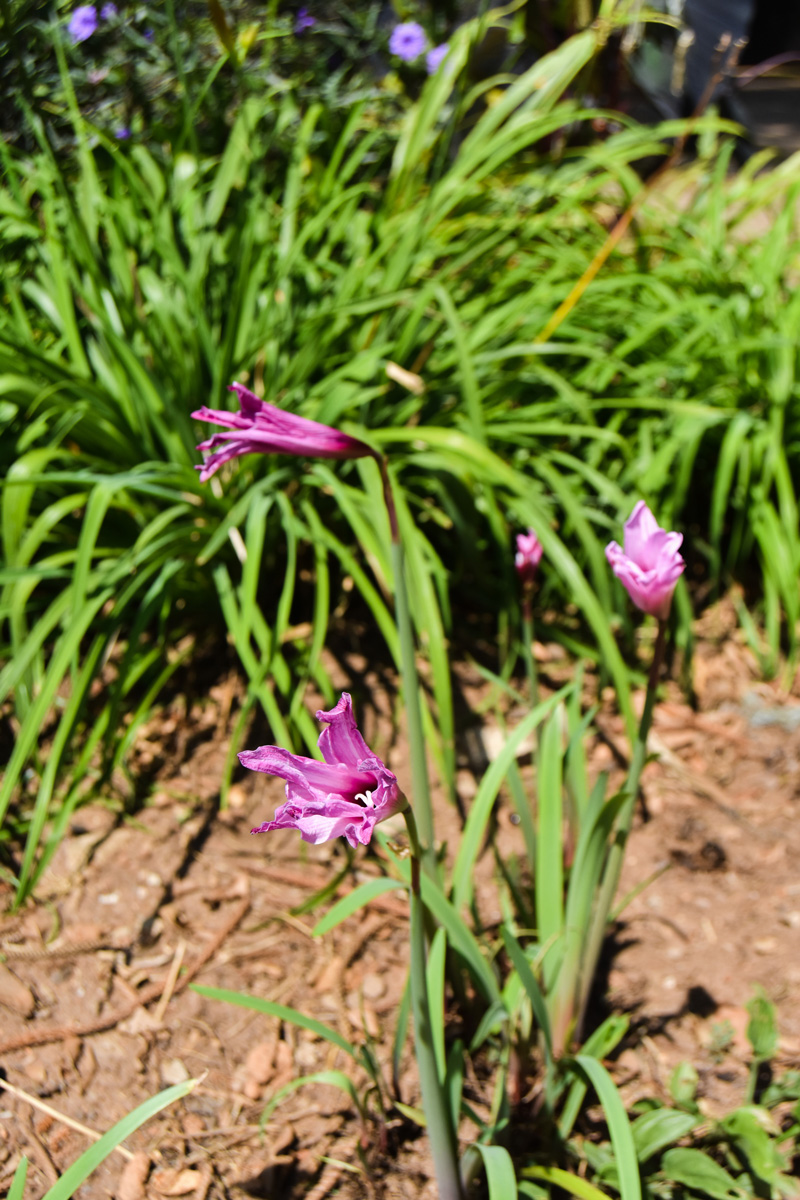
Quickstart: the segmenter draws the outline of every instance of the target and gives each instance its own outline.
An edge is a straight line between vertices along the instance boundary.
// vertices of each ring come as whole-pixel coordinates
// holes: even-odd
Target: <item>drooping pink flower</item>
[[[375,456],[375,452],[362,441],[321,423],[283,410],[272,404],[263,401],[241,384],[235,383],[228,388],[237,394],[241,407],[239,413],[210,409],[204,406],[192,413],[193,418],[229,427],[227,432],[216,434],[196,447],[200,451],[214,451],[198,468],[201,482],[207,481],[224,463],[237,456],[252,453],[285,453],[312,457],[342,459]]]
[[[542,557],[543,549],[534,530],[530,527],[527,533],[517,535],[516,544],[515,567],[520,581],[524,584],[531,584],[535,577],[539,563]]]
[[[332,710],[317,712],[317,719],[328,723],[317,741],[325,761],[292,754],[281,747],[267,746],[238,754],[239,760],[247,768],[281,777],[286,780],[287,801],[276,810],[274,819],[252,829],[252,833],[295,827],[307,843],[318,844],[344,835],[353,848],[368,843],[377,824],[405,808],[407,803],[395,776],[366,745],[355,723],[350,695],[345,692]]]
[[[406,62],[412,62],[419,58],[426,50],[428,43],[427,37],[424,30],[418,22],[406,22],[397,25],[393,30],[389,40],[389,49],[391,53]]]
[[[644,501],[638,501],[624,529],[624,549],[612,541],[606,548],[606,557],[616,577],[623,583],[633,603],[642,611],[665,621],[669,614],[673,593],[678,580],[685,568],[685,562],[678,552],[683,540],[683,534],[662,530]]]

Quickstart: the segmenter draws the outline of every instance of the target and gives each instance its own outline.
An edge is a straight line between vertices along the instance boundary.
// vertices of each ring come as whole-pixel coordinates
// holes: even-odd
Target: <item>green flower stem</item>
[[[457,1138],[443,1081],[439,1077],[432,1035],[430,1007],[427,986],[425,916],[420,884],[421,848],[413,813],[408,808],[404,814],[408,831],[411,853],[410,928],[410,980],[416,1054],[426,1123],[437,1183],[439,1200],[464,1200],[458,1161]]]
[[[647,755],[647,740],[651,725],[658,683],[665,650],[667,621],[660,619],[647,688],[644,707],[634,748],[626,786],[628,797],[619,814],[616,832],[605,867],[591,925],[587,939],[579,988],[579,1007],[576,1031],[579,1035],[584,1020],[590,990],[606,931],[609,915],[618,889],[624,856],[633,816],[640,777]]]
[[[532,588],[526,584],[523,591],[522,608],[522,619],[523,651],[529,688],[531,705],[535,707],[539,702],[538,675],[533,649],[534,635],[534,627],[532,597]]]
[[[385,501],[389,515],[391,534],[391,553],[395,590],[395,610],[400,647],[402,688],[406,711],[409,743],[414,808],[419,824],[421,859],[427,872],[436,878],[437,870],[435,848],[433,816],[420,702],[419,681],[416,665],[414,637],[405,579],[403,547],[400,538],[392,490],[385,459],[381,459],[381,470]]]

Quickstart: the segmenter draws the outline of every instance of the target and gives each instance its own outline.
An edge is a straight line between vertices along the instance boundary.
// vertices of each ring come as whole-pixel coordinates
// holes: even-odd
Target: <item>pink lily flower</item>
[[[529,528],[527,534],[518,534],[516,540],[515,567],[520,581],[524,584],[532,584],[536,574],[538,566],[543,554],[543,548],[534,530]]]
[[[313,457],[341,459],[375,456],[375,452],[362,441],[316,421],[288,412],[260,399],[240,383],[234,383],[228,388],[237,394],[241,408],[239,413],[210,409],[204,406],[192,413],[193,418],[229,427],[227,432],[216,434],[196,447],[200,451],[214,451],[198,468],[201,482],[205,482],[226,462],[235,457],[250,453],[283,453]]]
[[[295,827],[307,843],[318,844],[344,835],[353,848],[368,843],[377,824],[405,808],[408,804],[395,776],[366,745],[355,723],[350,695],[345,692],[331,711],[317,711],[317,719],[328,723],[317,741],[325,761],[292,754],[281,747],[268,746],[238,754],[239,760],[247,768],[281,777],[286,780],[287,801],[276,810],[274,819],[252,829],[252,833]]]
[[[644,501],[639,501],[624,528],[624,549],[612,541],[606,548],[606,557],[615,575],[623,583],[633,602],[641,611],[655,616],[662,621],[668,617],[674,590],[678,580],[685,568],[685,561],[678,552],[683,540],[683,534],[662,530]]]

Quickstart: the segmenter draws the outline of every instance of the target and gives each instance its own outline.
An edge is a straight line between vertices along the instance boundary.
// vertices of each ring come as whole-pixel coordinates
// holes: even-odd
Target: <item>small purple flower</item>
[[[73,44],[77,44],[86,40],[94,34],[98,24],[97,11],[94,5],[80,5],[75,9],[70,18],[67,28]]]
[[[222,464],[237,456],[250,453],[283,453],[323,458],[346,459],[375,455],[374,451],[362,441],[319,422],[293,414],[261,400],[241,384],[235,383],[228,388],[239,397],[241,409],[238,413],[210,409],[204,406],[191,414],[194,418],[230,427],[228,432],[215,434],[196,448],[201,451],[215,450],[198,468],[201,482],[207,481]]]
[[[389,49],[392,54],[400,58],[405,62],[412,62],[419,58],[425,51],[428,43],[424,29],[416,22],[399,23],[393,30],[389,42]]]
[[[103,21],[110,21],[118,16],[118,10],[116,4],[109,2],[103,5],[100,11],[100,16]]]
[[[543,552],[543,548],[534,530],[530,527],[527,534],[518,534],[516,540],[515,567],[520,580],[525,586],[533,583]]]
[[[678,580],[685,568],[685,562],[678,552],[683,540],[683,534],[662,530],[644,501],[638,501],[624,529],[624,550],[615,541],[606,546],[606,557],[615,575],[623,583],[633,602],[641,611],[655,616],[660,620],[665,620],[669,614],[673,593]]]
[[[154,32],[152,28],[148,28],[144,30],[144,39],[151,43],[154,39]]]
[[[353,848],[369,842],[376,824],[401,811],[408,805],[398,786],[397,778],[367,746],[355,723],[350,695],[345,692],[332,710],[317,712],[317,719],[328,724],[317,741],[325,761],[294,755],[280,747],[268,746],[239,754],[239,760],[246,768],[278,776],[286,780],[287,801],[276,810],[274,819],[252,829],[252,833],[295,827],[307,843],[318,844],[344,835]]]
[[[316,19],[310,15],[307,8],[303,7],[298,10],[294,25],[294,31],[296,35],[299,35],[316,24]]]
[[[429,75],[435,74],[449,50],[449,43],[444,43],[435,47],[429,51],[426,56],[426,70]]]
[[[130,130],[127,126],[123,126],[118,128],[115,132],[115,138],[119,140],[125,140],[129,139],[131,135]]]

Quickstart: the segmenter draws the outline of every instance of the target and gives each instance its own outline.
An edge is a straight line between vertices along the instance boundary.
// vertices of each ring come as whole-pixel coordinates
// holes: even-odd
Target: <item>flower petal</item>
[[[639,501],[635,506],[631,516],[624,526],[624,551],[627,557],[643,566],[647,551],[646,547],[650,538],[659,531],[659,527],[652,513],[644,501]]]
[[[378,819],[375,809],[340,800],[324,804],[311,803],[307,805],[288,802],[277,809],[274,818],[251,830],[254,834],[279,829],[296,828],[307,843],[319,844],[344,835],[353,847],[368,843]]]
[[[327,723],[327,727],[320,734],[318,745],[327,763],[347,764],[356,768],[368,758],[374,758],[357,727],[353,713],[351,695],[344,691],[332,711],[319,710],[316,714],[317,720]]]
[[[327,763],[303,756],[294,755],[280,747],[265,746],[252,751],[241,752],[238,756],[242,765],[249,769],[281,777],[308,796],[322,799],[333,796],[350,798],[375,786],[375,779],[369,774],[360,773],[345,763]]]
[[[615,541],[606,546],[606,557],[614,572],[626,588],[634,604],[643,611],[663,620],[668,616],[675,586],[685,567],[685,563],[678,551],[683,542],[683,534],[661,529],[644,501],[639,501],[625,526],[624,550]]]

